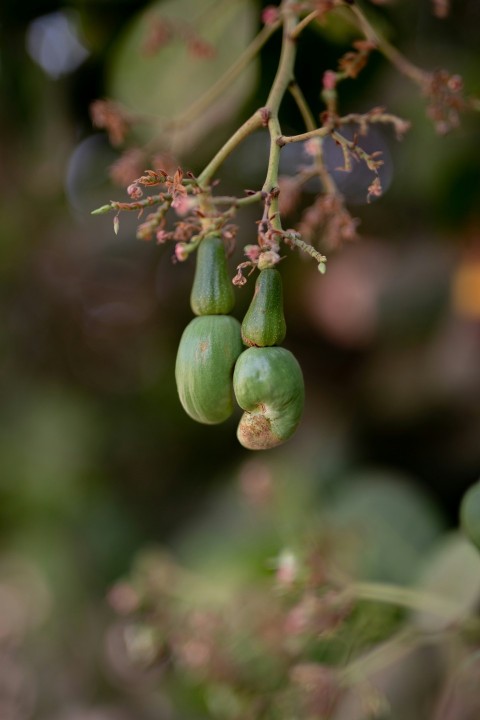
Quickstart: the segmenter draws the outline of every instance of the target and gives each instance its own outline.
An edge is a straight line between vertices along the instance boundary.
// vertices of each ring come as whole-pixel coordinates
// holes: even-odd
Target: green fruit
[[[214,424],[222,422],[228,418],[233,411],[232,377],[234,365],[243,348],[240,331],[240,323],[234,317],[223,315],[195,317],[184,330],[177,353],[175,373],[178,393],[182,406],[190,417],[199,422],[207,424]]]
[[[468,488],[462,499],[460,507],[460,525],[466,537],[480,550],[480,481]]]
[[[286,336],[286,326],[283,311],[283,299],[282,280],[279,271],[273,268],[261,270],[257,279],[253,298],[242,323],[242,338],[245,344],[249,346],[266,347],[280,344]]]
[[[200,316],[209,315],[221,315],[228,314],[234,306],[234,293],[232,283],[228,273],[224,243],[220,236],[210,234],[201,241],[197,253],[195,274],[190,299],[192,309],[195,314]]]
[[[237,401],[244,411],[236,433],[240,443],[248,449],[259,450],[272,448],[282,443],[294,434],[302,414],[304,399],[304,384],[301,368],[292,353],[280,347],[252,348],[244,351],[236,362],[233,381],[234,391]]]

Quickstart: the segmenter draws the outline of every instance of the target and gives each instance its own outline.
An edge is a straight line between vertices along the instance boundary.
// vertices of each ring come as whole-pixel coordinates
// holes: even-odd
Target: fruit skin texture
[[[244,411],[237,430],[237,436],[240,443],[245,447],[252,450],[260,450],[272,448],[282,443],[293,435],[299,423],[304,403],[304,384],[301,368],[292,353],[284,348],[276,347],[257,348],[253,347],[244,351],[238,359],[235,368],[233,382],[234,391],[237,401]]]
[[[234,293],[232,283],[228,273],[224,243],[220,236],[214,235],[209,235],[202,240],[197,251],[196,266],[193,285],[190,298],[190,302],[193,313],[200,316],[207,315],[222,315],[230,313],[234,305]]]
[[[234,365],[243,348],[240,330],[240,323],[234,317],[223,315],[195,317],[184,330],[177,353],[175,373],[178,393],[182,406],[190,417],[199,422],[207,424],[214,424],[222,422],[228,418],[233,411],[232,377]]]
[[[261,347],[272,346],[280,344],[286,336],[286,325],[283,310],[283,300],[282,279],[279,271],[274,268],[269,268],[261,271],[256,282],[254,295],[242,323],[242,339],[246,345]]]
[[[460,525],[466,537],[480,550],[480,481],[468,488],[462,499],[460,507]]]

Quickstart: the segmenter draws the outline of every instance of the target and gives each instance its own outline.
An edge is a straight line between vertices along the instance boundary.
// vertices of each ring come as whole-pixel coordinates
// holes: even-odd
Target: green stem
[[[204,187],[208,185],[220,166],[229,155],[244,139],[262,126],[264,122],[261,109],[252,115],[229,139],[222,147],[197,178],[198,185]]]
[[[303,251],[307,253],[312,257],[319,263],[325,263],[327,260],[326,256],[325,256],[320,253],[311,245],[302,240],[297,233],[288,233],[287,231],[286,236],[290,242],[291,242]]]
[[[263,189],[265,193],[270,194],[278,185],[278,173],[281,147],[278,142],[282,135],[281,128],[278,117],[279,109],[284,96],[289,86],[294,79],[294,66],[296,54],[296,42],[293,35],[297,24],[297,17],[293,9],[293,0],[286,0],[283,6],[283,36],[281,54],[278,69],[267,100],[266,109],[269,113],[268,128],[270,135],[270,149],[268,167]],[[270,209],[270,215],[273,226],[277,229],[282,230],[279,212],[278,197],[272,197]]]
[[[291,35],[292,39],[296,39],[305,28],[315,19],[320,15],[320,10],[314,10],[308,14],[304,19],[297,24],[294,30]]]
[[[270,148],[269,161],[266,179],[262,191],[268,194],[278,185],[278,169],[280,154],[280,147],[277,143],[278,138],[281,137],[281,130],[278,118],[278,112],[280,105],[288,86],[293,79],[293,71],[296,49],[296,44],[291,35],[296,26],[296,16],[292,9],[293,0],[286,0],[283,10],[283,41],[278,70],[270,91],[265,108],[260,109],[251,116],[222,147],[198,177],[198,184],[203,187],[207,186],[220,166],[232,151],[249,135],[264,125],[268,117],[268,127],[270,135]],[[280,222],[278,218],[278,201],[276,197],[272,202],[272,215],[276,216],[275,225],[281,230]]]
[[[301,134],[290,136],[283,136],[283,135],[278,138],[278,144],[282,146],[288,144],[298,142],[303,142],[312,138],[317,137],[323,138],[331,133],[331,129],[328,127],[320,127]]]
[[[260,201],[262,199],[263,195],[260,190],[245,197],[239,198],[232,196],[213,196],[212,201],[214,205],[227,205],[233,207],[241,207],[250,205]]]
[[[204,94],[189,106],[186,110],[173,120],[171,124],[176,128],[182,127],[188,124],[210,106],[217,97],[221,96],[223,92],[229,88],[232,83],[256,56],[268,40],[277,30],[281,26],[279,21],[263,28],[251,43],[239,57],[231,66]]]
[[[267,101],[266,106],[270,111],[272,117],[276,117],[282,100],[289,85],[294,79],[294,75],[293,71],[296,53],[296,43],[292,36],[296,25],[296,15],[292,9],[293,3],[287,0],[284,6],[284,15],[283,36],[281,52],[279,64]]]
[[[434,595],[420,590],[383,583],[358,582],[348,586],[345,590],[345,594],[360,600],[368,600],[392,604],[408,608],[412,610],[427,612],[450,620],[458,614],[458,606],[452,602]]]
[[[289,86],[289,90],[293,98],[294,99],[301,114],[307,131],[311,131],[317,128],[314,117],[299,86],[295,80]]]
[[[325,166],[323,151],[323,138],[321,134],[313,136],[320,137],[315,155],[315,167],[316,173],[319,177],[325,192],[330,195],[338,195],[338,190],[332,177]],[[304,121],[307,132],[317,132],[317,130],[323,130],[323,128],[317,128],[315,120],[300,88],[296,83],[291,83],[289,89],[298,107]]]

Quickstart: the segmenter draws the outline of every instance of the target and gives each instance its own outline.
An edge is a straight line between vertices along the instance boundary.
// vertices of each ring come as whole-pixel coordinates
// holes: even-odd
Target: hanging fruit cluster
[[[114,231],[118,232],[120,211],[149,212],[137,229],[138,239],[175,243],[174,258],[184,262],[192,252],[198,251],[196,272],[190,303],[195,316],[182,335],[176,363],[176,380],[182,406],[193,419],[206,424],[224,422],[234,411],[234,398],[244,411],[238,427],[238,440],[249,449],[272,448],[289,438],[298,426],[304,399],[303,375],[291,352],[279,346],[285,335],[281,280],[277,267],[283,247],[297,248],[313,257],[321,274],[326,272],[326,258],[320,250],[329,252],[356,238],[358,220],[352,217],[335,179],[339,171],[350,172],[356,163],[364,165],[370,173],[365,202],[382,196],[381,150],[367,151],[364,141],[371,125],[391,127],[400,140],[411,124],[378,105],[363,112],[341,113],[339,87],[358,76],[374,52],[382,54],[403,74],[416,84],[428,101],[428,113],[441,133],[457,126],[461,111],[480,108],[478,99],[465,95],[461,78],[446,71],[428,71],[415,65],[388,42],[354,0],[284,0],[264,8],[262,29],[233,64],[180,114],[162,120],[159,147],[154,138],[142,149],[126,153],[116,164],[116,176],[129,175],[128,201],[113,201],[93,211],[94,215],[114,211]],[[278,67],[264,104],[256,109],[223,144],[198,175],[184,171],[172,156],[172,148],[180,146],[177,133],[191,124],[216,103],[277,31],[282,33]],[[323,24],[330,15],[346,19],[357,32],[351,48],[338,59],[337,67],[324,67],[317,79],[324,108],[319,115],[311,108],[295,76],[295,65],[300,36],[309,25]],[[263,203],[263,216],[258,222],[258,244],[244,246],[245,260],[238,265],[233,285],[244,285],[250,272],[259,271],[254,297],[241,326],[231,313],[235,299],[226,266],[224,240],[235,240],[236,226],[232,223],[238,210],[257,203]],[[263,184],[239,196],[217,195],[218,170],[232,153],[253,133],[265,134],[269,149]],[[110,100],[98,100],[91,108],[95,126],[106,129],[114,145],[122,143],[137,114]],[[304,127],[302,131],[286,136],[280,120],[280,108],[288,93],[296,105]],[[280,175],[281,149],[292,143],[303,145],[304,162],[291,175]],[[303,210],[296,229],[287,229],[283,223],[298,203],[307,183],[315,178],[320,188]],[[326,142],[341,150],[342,165],[334,169],[326,160]],[[218,19],[229,2],[213,5]],[[148,157],[154,167],[137,176]],[[166,217],[174,213],[178,218],[171,226]],[[203,57],[215,57],[203,44]],[[228,36],[218,37],[219,46],[228,41]],[[168,21],[166,27],[179,27]]]
[[[195,274],[190,300],[193,312],[197,315],[184,330],[178,349],[175,373],[179,397],[185,411],[196,421],[208,424],[223,423],[234,411],[234,397],[244,412],[238,427],[237,436],[241,444],[248,449],[259,450],[273,448],[291,437],[299,423],[304,403],[304,384],[300,366],[291,352],[277,345],[284,340],[286,332],[281,275],[276,268],[268,267],[261,270],[257,279],[253,298],[242,323],[230,315],[234,302],[233,288],[227,269],[225,249],[222,238],[217,234],[205,236],[198,247]]]

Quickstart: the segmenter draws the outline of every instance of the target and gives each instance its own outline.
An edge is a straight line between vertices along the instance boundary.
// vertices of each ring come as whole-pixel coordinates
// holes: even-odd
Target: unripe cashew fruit
[[[480,481],[470,487],[465,494],[462,499],[460,507],[460,525],[466,537],[480,550]]]
[[[283,310],[283,300],[282,279],[279,271],[274,268],[269,268],[261,271],[256,281],[254,295],[242,323],[242,338],[245,344],[249,346],[266,347],[280,344],[286,336],[286,325]]]
[[[301,368],[292,353],[284,348],[279,347],[251,348],[244,351],[237,360],[234,371],[233,384],[234,391],[238,404],[245,411],[238,426],[237,435],[239,442],[245,447],[252,450],[260,450],[272,448],[282,443],[292,436],[298,425],[302,413],[304,401],[304,384]]]
[[[232,379],[234,365],[243,348],[239,322],[235,318],[225,315],[211,315],[194,318],[184,330],[177,353],[175,373],[178,393],[182,406],[190,417],[199,422],[207,424],[214,424],[222,422],[228,418],[233,411],[233,402]]]
[[[193,285],[190,298],[191,308],[196,315],[222,315],[230,313],[234,305],[234,293],[232,283],[228,273],[224,243],[221,237],[217,235],[209,235],[202,240],[197,251],[196,266]]]

